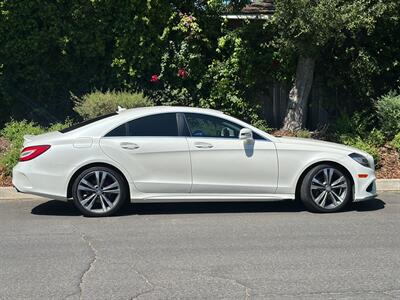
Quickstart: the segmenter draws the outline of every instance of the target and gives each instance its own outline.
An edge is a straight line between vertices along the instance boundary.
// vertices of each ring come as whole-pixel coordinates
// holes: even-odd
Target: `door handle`
[[[205,149],[209,148],[213,148],[213,145],[208,143],[202,142],[197,142],[193,145],[195,145],[195,147]]]
[[[135,144],[136,143],[125,142],[121,142],[120,144],[121,148],[128,150],[134,150],[139,148],[139,145]]]

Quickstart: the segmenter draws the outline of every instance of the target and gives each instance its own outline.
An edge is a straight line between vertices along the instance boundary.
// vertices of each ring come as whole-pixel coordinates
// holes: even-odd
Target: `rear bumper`
[[[16,165],[13,170],[12,179],[12,183],[17,192],[35,195],[47,198],[59,200],[67,200],[65,195],[63,186],[60,183],[60,178],[51,174],[46,174],[42,172],[34,172],[34,168],[27,163],[23,162]]]

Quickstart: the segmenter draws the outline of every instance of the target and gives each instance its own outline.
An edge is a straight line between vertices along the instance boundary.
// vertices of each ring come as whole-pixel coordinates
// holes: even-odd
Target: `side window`
[[[210,137],[233,138],[238,138],[240,130],[244,127],[237,124],[231,122],[224,119],[208,115],[192,113],[185,113],[186,120],[189,128],[190,135],[193,137]],[[266,139],[254,132],[253,133],[253,138],[257,140],[264,140]]]
[[[191,136],[196,137],[209,137],[232,138],[238,138],[239,132],[242,128],[241,126],[226,120],[212,116],[200,114],[190,113],[185,113],[186,118]]]
[[[178,131],[176,115],[175,113],[166,113],[164,114],[160,114],[152,115],[136,119],[129,122],[125,124],[123,124],[109,132],[106,136],[178,136]]]
[[[124,123],[126,124],[123,124],[114,129],[105,135],[107,137],[111,137],[126,136],[128,125],[128,123]]]

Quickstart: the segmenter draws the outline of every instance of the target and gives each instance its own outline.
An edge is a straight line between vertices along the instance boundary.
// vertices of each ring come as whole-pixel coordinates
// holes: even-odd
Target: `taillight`
[[[20,156],[19,161],[26,161],[31,160],[37,157],[42,154],[50,148],[50,145],[40,145],[36,146],[31,146],[24,148],[21,152]]]

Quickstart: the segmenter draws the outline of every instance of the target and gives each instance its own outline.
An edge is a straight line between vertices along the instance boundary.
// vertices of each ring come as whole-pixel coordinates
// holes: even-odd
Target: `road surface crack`
[[[147,294],[152,292],[155,290],[155,286],[144,273],[137,269],[135,264],[133,271],[137,274],[145,281],[146,285],[150,287],[150,288],[133,296],[131,299],[133,300],[136,299],[141,296],[145,294]]]
[[[80,290],[80,297],[78,298],[82,299],[83,290],[83,286],[87,275],[92,269],[97,260],[97,251],[88,237],[83,233],[81,233],[81,237],[83,240],[89,247],[92,253],[92,257],[87,267],[83,272],[80,278],[79,288]]]
[[[246,285],[243,283],[237,280],[232,278],[228,278],[216,275],[213,275],[205,273],[197,273],[200,274],[202,276],[223,280],[231,282],[236,285],[241,287],[244,289],[245,295],[244,299],[249,299],[251,295],[251,288]]]
[[[154,291],[154,287],[153,289],[147,290],[139,293],[132,297],[131,300],[135,300],[139,298],[139,297],[144,295],[147,294],[148,294]]]

